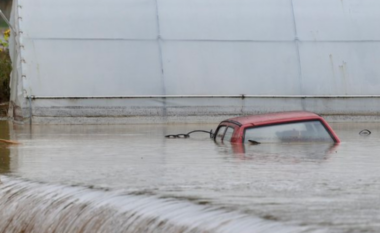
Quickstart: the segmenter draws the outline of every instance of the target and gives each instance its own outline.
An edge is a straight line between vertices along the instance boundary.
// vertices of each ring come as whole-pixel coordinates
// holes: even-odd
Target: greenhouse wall
[[[100,123],[105,124],[161,122],[214,122],[230,116],[293,110],[308,110],[327,116],[332,120],[377,120],[380,110],[380,30],[380,1],[376,0],[138,0],[117,0],[101,1],[79,0],[13,0],[12,20],[16,32],[13,37],[12,50],[13,65],[11,115],[17,121],[39,123]]]

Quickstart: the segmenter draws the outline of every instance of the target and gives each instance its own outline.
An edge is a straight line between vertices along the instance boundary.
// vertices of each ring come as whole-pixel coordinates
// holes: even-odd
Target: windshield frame
[[[245,140],[246,130],[254,128],[259,128],[271,126],[278,125],[283,125],[295,123],[309,122],[313,122],[317,121],[321,123],[321,124],[328,133],[334,144],[335,143],[339,143],[335,137],[335,135],[330,131],[329,127],[326,126],[325,122],[319,119],[312,119],[308,120],[301,120],[289,121],[277,123],[266,124],[254,126],[249,126],[244,128],[244,131],[242,139],[242,143],[245,143]]]

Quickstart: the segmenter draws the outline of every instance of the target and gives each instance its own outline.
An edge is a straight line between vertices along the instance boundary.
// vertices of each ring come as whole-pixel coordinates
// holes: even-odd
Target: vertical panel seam
[[[162,93],[164,95],[166,95],[166,86],[164,68],[163,58],[162,43],[161,35],[160,22],[158,0],[155,0],[156,10],[156,16],[157,36],[157,41],[159,52],[159,56],[161,72]],[[167,109],[166,98],[163,99],[162,116],[165,117],[167,116]]]
[[[158,0],[155,0],[156,10],[156,17],[157,35],[157,41],[159,52],[159,56],[161,72],[161,78],[163,95],[166,95],[166,88],[164,72],[163,58],[162,45],[161,33],[160,24],[159,9],[158,4]]]
[[[293,0],[290,0],[291,6],[292,14],[294,29],[295,38],[294,41],[296,49],[298,64],[298,69],[299,82],[300,93],[298,94],[302,95],[303,93],[303,83],[302,68],[300,52],[299,46],[299,42],[297,26],[295,14]]]

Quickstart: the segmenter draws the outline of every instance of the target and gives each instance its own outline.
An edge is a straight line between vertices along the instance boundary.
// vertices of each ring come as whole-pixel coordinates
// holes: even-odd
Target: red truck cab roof
[[[246,128],[250,128],[258,126],[281,124],[295,122],[311,121],[315,120],[320,121],[325,128],[328,132],[335,143],[339,143],[340,140],[334,131],[322,117],[316,114],[311,112],[301,111],[295,111],[293,112],[286,112],[274,113],[255,115],[240,117],[231,118],[221,122],[218,127],[219,128],[224,125],[227,127],[229,126],[235,128],[234,133],[231,139],[231,142],[240,143],[242,142],[242,138],[244,138],[244,131]]]
[[[318,120],[323,119],[322,117],[314,113],[301,111],[296,111],[298,112],[286,112],[274,113],[255,115],[240,117],[231,118],[226,121],[234,121],[240,123],[242,126],[251,125],[257,126],[260,125],[274,124],[292,121],[313,120]]]

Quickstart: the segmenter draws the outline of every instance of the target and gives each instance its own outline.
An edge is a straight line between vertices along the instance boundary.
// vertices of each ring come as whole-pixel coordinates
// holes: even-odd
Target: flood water
[[[0,138],[20,141],[22,145],[5,147],[0,144],[0,232],[198,232],[380,232],[380,124],[362,123],[337,123],[332,125],[343,142],[338,146],[320,143],[314,144],[269,144],[238,146],[215,144],[206,133],[195,135],[188,139],[166,139],[163,135],[183,133],[196,129],[214,130],[217,125],[186,125],[90,126],[55,126],[51,125],[27,127],[16,126],[0,121]],[[371,129],[372,135],[365,137],[358,135],[361,129]]]

